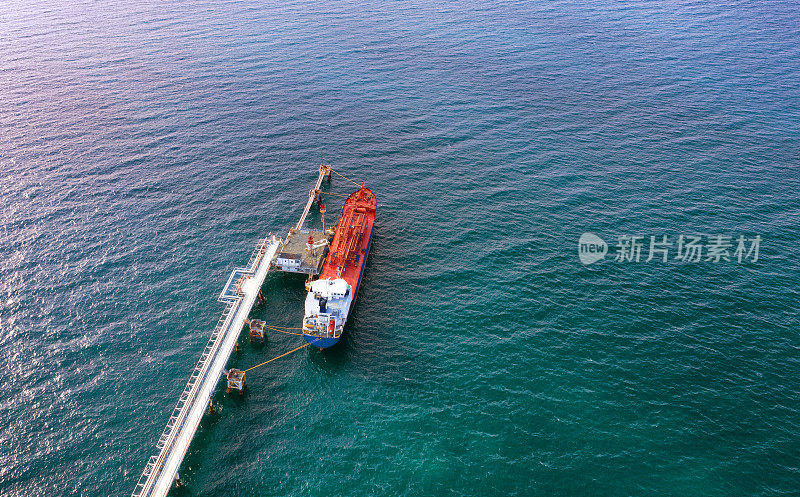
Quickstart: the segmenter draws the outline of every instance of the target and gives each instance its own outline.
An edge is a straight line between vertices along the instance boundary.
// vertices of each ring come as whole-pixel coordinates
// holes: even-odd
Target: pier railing
[[[171,486],[181,462],[198,426],[200,418],[209,402],[227,360],[260,289],[281,242],[280,238],[272,236],[261,241],[251,255],[247,267],[252,273],[242,278],[250,284],[245,289],[243,283],[238,286],[234,300],[226,300],[227,304],[183,390],[156,445],[159,454],[150,457],[132,495],[138,497],[166,494]]]
[[[132,497],[166,496],[172,486],[181,464],[232,351],[256,298],[261,296],[260,289],[283,241],[272,234],[261,241],[251,255],[245,268],[238,268],[234,270],[219,298],[226,305],[168,420],[167,424],[156,444],[159,453],[150,457],[133,491]],[[323,164],[319,169],[319,175],[314,187],[311,191],[302,215],[295,229],[301,229],[314,201],[319,198],[320,188],[323,178],[330,177],[331,167]]]

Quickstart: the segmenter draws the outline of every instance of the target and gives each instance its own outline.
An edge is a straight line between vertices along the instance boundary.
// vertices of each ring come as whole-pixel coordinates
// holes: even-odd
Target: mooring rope
[[[283,326],[271,325],[265,324],[266,327],[279,329],[290,330],[301,330],[304,328],[298,327],[287,327]]]
[[[252,370],[265,365],[273,361],[283,357],[312,344],[308,342],[296,348],[262,363],[247,369],[242,372],[246,372],[245,373]]]
[[[296,333],[288,331],[286,331],[276,328],[266,325],[265,324],[265,328],[269,329],[269,330],[292,335],[303,336],[303,334],[301,333]],[[294,328],[297,329],[301,329],[299,328]]]
[[[352,183],[360,188],[362,187],[362,185],[348,178],[335,170],[331,168],[331,171],[338,175],[339,176]]]

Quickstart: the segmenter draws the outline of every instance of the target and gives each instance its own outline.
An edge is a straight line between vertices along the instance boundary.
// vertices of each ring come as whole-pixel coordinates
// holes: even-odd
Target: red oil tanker
[[[362,186],[359,190],[351,194],[345,202],[330,248],[325,264],[319,279],[313,282],[305,301],[305,313],[303,321],[303,336],[311,344],[322,349],[333,346],[339,341],[346,322],[357,296],[370,248],[376,208],[376,198],[372,191]]]

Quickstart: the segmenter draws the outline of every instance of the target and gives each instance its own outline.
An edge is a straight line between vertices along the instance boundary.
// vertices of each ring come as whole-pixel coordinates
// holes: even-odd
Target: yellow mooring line
[[[362,185],[348,178],[335,170],[331,168],[331,171],[338,175],[339,176],[352,183],[360,188]]]
[[[305,343],[305,344],[290,351],[273,358],[267,361],[252,367],[248,369],[244,370],[245,373],[252,370],[267,364],[273,361],[290,354],[307,346],[311,344],[309,343]]]
[[[320,193],[323,195],[328,195],[342,197],[348,197],[351,195],[349,194],[342,194],[327,192],[324,191]]]
[[[297,333],[283,330],[267,325],[263,326],[269,330],[286,334],[294,335],[299,336],[303,336],[303,334],[301,333]],[[300,329],[302,328],[298,328],[296,329]]]

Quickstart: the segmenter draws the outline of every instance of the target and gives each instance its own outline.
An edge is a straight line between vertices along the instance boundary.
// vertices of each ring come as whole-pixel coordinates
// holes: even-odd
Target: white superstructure
[[[322,279],[314,281],[305,301],[305,313],[303,321],[303,334],[327,338],[339,338],[348,316],[353,297],[351,285],[343,279]]]

